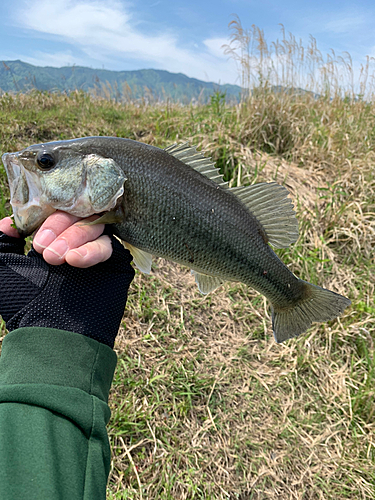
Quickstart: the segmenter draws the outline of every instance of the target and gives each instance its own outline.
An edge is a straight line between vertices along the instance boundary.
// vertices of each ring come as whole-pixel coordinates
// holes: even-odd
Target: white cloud
[[[325,24],[325,31],[337,34],[349,34],[358,29],[366,25],[367,23],[367,18],[364,16],[340,16],[336,15],[335,18]]]
[[[65,40],[80,46],[91,55],[94,53],[98,56],[110,53],[122,53],[135,58],[148,59],[154,56],[159,57],[167,52],[169,47],[174,47],[176,41],[169,36],[162,35],[154,37],[138,33],[134,28],[131,22],[131,17],[121,4],[115,1],[106,2],[105,6],[102,2],[62,0],[34,0],[29,2],[19,18],[24,26],[37,32],[61,37]]]
[[[16,18],[19,26],[35,32],[41,36],[45,36],[69,43],[99,65],[114,66],[115,61],[120,70],[121,61],[128,60],[136,61],[138,66],[144,65],[175,72],[182,72],[192,77],[224,83],[234,83],[238,77],[235,64],[227,59],[220,47],[226,40],[222,38],[215,38],[202,41],[205,50],[187,49],[181,46],[176,35],[172,32],[153,35],[141,32],[129,9],[122,3],[116,0],[103,1],[91,0],[29,0],[17,14]],[[45,54],[34,55],[34,60],[57,60],[58,54]],[[77,62],[68,57],[69,63]]]
[[[228,45],[230,40],[227,38],[214,38],[210,39],[207,39],[203,41],[204,44],[212,55],[218,58],[223,58],[227,59],[227,57],[224,53],[224,49],[223,47],[224,45]]]
[[[26,62],[33,65],[40,66],[46,66],[59,67],[77,65],[84,65],[84,60],[78,60],[70,51],[64,52],[49,53],[45,52],[38,51],[35,52],[33,57],[27,56],[22,56],[22,61]]]
[[[29,0],[21,10],[21,22],[24,26],[39,32],[47,33],[71,38],[77,40],[87,40],[94,39],[104,31],[114,33],[118,32],[129,23],[131,16],[124,10],[119,2],[115,1],[102,2],[86,0],[79,1],[67,0],[56,0],[52,2],[49,0]]]

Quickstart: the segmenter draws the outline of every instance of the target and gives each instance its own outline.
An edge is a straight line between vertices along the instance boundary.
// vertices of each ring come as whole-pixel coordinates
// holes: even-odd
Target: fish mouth
[[[2,160],[7,174],[11,197],[10,202],[13,209],[14,219],[17,228],[22,235],[26,236],[30,234],[50,215],[56,210],[50,206],[42,202],[40,198],[42,191],[39,177],[34,173],[27,170],[19,160],[19,153],[7,153],[2,156]]]

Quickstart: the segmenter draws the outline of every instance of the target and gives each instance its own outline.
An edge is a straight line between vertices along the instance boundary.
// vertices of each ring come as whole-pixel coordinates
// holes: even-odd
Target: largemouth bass
[[[60,210],[82,217],[104,213],[98,221],[113,224],[114,233],[123,240],[133,256],[135,264],[144,272],[150,272],[152,254],[191,267],[201,293],[209,293],[226,281],[243,282],[267,297],[271,301],[273,330],[276,341],[280,342],[303,333],[315,322],[324,322],[336,318],[351,304],[350,300],[336,293],[298,279],[282,262],[273,251],[269,244],[277,248],[287,247],[298,239],[298,225],[287,189],[273,182],[229,189],[212,162],[187,144],[174,145],[164,150],[128,139],[108,137],[89,137],[34,145],[19,152],[4,154],[2,158],[7,172],[16,226],[23,235],[31,234],[53,211]]]

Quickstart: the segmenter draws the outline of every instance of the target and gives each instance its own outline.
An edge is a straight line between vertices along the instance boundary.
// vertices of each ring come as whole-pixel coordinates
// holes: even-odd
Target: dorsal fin
[[[230,191],[238,197],[241,201],[251,212],[261,224],[267,236],[270,243],[277,248],[284,248],[295,242],[298,238],[298,222],[295,216],[291,199],[288,197],[289,193],[286,188],[274,182],[270,183],[261,183],[243,187],[232,188]]]
[[[223,180],[219,170],[211,160],[210,158],[206,157],[200,152],[197,151],[196,146],[190,146],[188,142],[180,144],[176,143],[164,149],[164,151],[186,164],[190,166],[223,188],[228,188],[228,183]]]
[[[231,188],[230,191],[237,196],[258,220],[266,233],[269,242],[276,248],[284,248],[295,242],[298,238],[298,222],[295,216],[292,202],[288,197],[289,193],[284,187],[274,182],[269,183],[261,183],[245,187],[241,187]],[[228,189],[228,183],[224,182],[218,168],[217,169],[210,158],[205,157],[202,153],[197,151],[195,146],[191,146],[187,142],[180,144],[174,144],[166,148],[164,151],[190,166],[211,180],[218,184],[221,188]]]

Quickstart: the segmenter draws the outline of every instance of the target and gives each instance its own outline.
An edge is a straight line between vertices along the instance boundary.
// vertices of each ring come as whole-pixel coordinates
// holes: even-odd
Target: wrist
[[[21,328],[6,335],[3,342],[0,360],[0,386],[31,384],[38,384],[72,387],[82,390],[107,402],[111,384],[117,359],[116,355],[112,349],[92,339],[64,330],[41,328]]]

